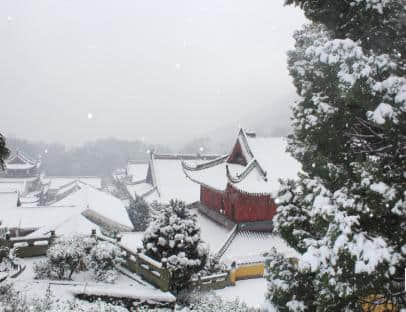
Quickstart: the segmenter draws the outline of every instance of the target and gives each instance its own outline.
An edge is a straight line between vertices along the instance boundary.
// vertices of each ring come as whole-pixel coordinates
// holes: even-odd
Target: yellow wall
[[[239,266],[231,272],[231,282],[235,283],[236,280],[246,279],[253,278],[258,278],[263,277],[264,271],[264,263],[255,263],[257,264],[253,264],[241,265]]]
[[[362,311],[365,312],[378,312],[395,311],[399,311],[396,306],[389,301],[385,299],[385,297],[381,295],[371,295],[365,298],[364,299],[362,305]]]

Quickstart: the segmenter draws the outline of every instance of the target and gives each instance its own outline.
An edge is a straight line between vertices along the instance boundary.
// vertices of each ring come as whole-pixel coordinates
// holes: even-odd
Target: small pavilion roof
[[[33,168],[37,166],[38,167],[40,163],[37,161],[33,160],[33,159],[22,152],[18,150],[6,160],[6,168],[9,170],[25,170]]]

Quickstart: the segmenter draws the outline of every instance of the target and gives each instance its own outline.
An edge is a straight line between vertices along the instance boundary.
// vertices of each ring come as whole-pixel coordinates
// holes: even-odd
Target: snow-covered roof
[[[49,206],[43,207],[29,207],[25,206],[17,207],[16,204],[17,200],[15,198],[15,204],[4,209],[1,209],[1,218],[4,226],[12,228],[14,227],[27,228],[37,228],[47,226],[51,224],[57,224],[61,223],[72,216],[78,214],[82,211],[82,207],[70,206],[65,206],[53,207]],[[1,196],[0,200],[2,200]]]
[[[265,260],[263,254],[270,251],[273,247],[277,249],[277,251],[287,257],[298,257],[298,252],[289,246],[280,236],[270,233],[246,231],[238,231],[236,235],[227,249],[221,259],[226,263],[230,263],[234,261],[238,263],[261,262]]]
[[[143,197],[148,196],[148,194],[153,192],[154,190],[154,186],[150,184],[145,182],[141,182],[141,183],[134,184],[130,184],[126,186],[128,191],[133,199],[135,199],[135,196]]]
[[[50,176],[44,179],[45,181],[43,182],[51,184],[49,186],[50,189],[56,190],[71,183],[75,181],[81,181],[98,189],[101,189],[101,177],[89,176]]]
[[[9,182],[10,184],[17,183],[32,182],[38,179],[39,177],[35,176],[37,177],[23,177],[19,178],[11,177],[1,177],[0,179],[0,183],[8,184]]]
[[[83,211],[89,209],[104,217],[120,224],[126,227],[132,228],[133,226],[129,218],[125,207],[121,200],[108,193],[96,189],[88,185],[83,185],[80,189],[70,194],[61,200],[54,203],[50,206],[70,206],[79,207]]]
[[[127,165],[127,175],[131,177],[131,181],[133,182],[145,180],[147,172],[148,168],[148,163],[143,162],[129,161]]]
[[[58,198],[75,190],[75,189],[79,189],[86,185],[86,184],[78,180],[73,180],[73,181],[59,188],[56,193],[56,197]]]
[[[261,137],[252,137],[248,136],[247,138],[249,146],[255,158],[266,172],[269,183],[272,191],[277,190],[279,187],[278,178],[291,179],[296,179],[301,169],[300,163],[287,152],[286,153],[287,143],[286,138],[280,137],[269,137],[265,138]]]
[[[47,225],[40,228],[27,236],[28,237],[38,237],[45,236],[49,235],[51,230],[54,230],[59,237],[60,235],[69,236],[76,234],[80,234],[87,235],[91,234],[92,230],[96,230],[96,234],[100,235],[102,234],[100,229],[97,225],[90,221],[84,216],[80,213],[77,213],[60,222],[56,223],[52,223],[51,225]]]
[[[26,180],[21,179],[20,181],[12,181],[14,182],[8,181],[9,182],[0,181],[0,192],[18,192],[21,194],[25,193],[26,187]]]
[[[279,188],[278,178],[296,178],[298,173],[301,169],[300,164],[286,151],[287,143],[284,138],[276,137],[258,137],[254,134],[250,133],[246,133],[243,129],[240,129],[233,149],[228,157],[223,157],[195,166],[186,161],[182,163],[185,174],[194,182],[222,191],[229,185],[241,191],[251,193],[261,193],[273,194],[277,192]],[[234,153],[239,153],[243,159],[239,161],[234,160]]]
[[[24,153],[20,151],[17,151],[7,159],[6,163],[9,164],[29,164],[34,165],[37,163],[32,158],[28,156]]]
[[[174,198],[183,200],[187,203],[191,203],[199,200],[200,192],[199,187],[187,178],[183,172],[180,159],[169,159],[154,157],[153,162],[157,188],[159,196],[162,202],[168,202]]]
[[[145,182],[126,186],[132,196],[136,195],[142,197],[149,202],[156,200],[163,203],[167,203],[172,199],[179,199],[184,201],[188,204],[199,201],[200,197],[200,186],[192,182],[185,174],[182,167],[182,160],[186,159],[191,163],[195,165],[217,157],[216,155],[163,154],[151,153],[147,171],[144,178]]]
[[[209,246],[211,254],[216,254],[226,241],[230,234],[230,230],[219,224],[210,219],[204,215],[197,211],[195,213],[197,216],[197,224],[199,225],[201,232],[201,236],[202,240],[206,242]]]
[[[6,169],[9,170],[27,170],[35,167],[35,165],[34,164],[24,163],[25,164],[17,163],[14,164],[12,163],[7,164],[6,162]]]

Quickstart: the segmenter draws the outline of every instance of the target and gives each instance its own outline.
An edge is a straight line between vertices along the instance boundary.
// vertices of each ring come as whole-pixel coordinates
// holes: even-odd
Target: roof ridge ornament
[[[188,164],[183,158],[181,162],[184,169],[191,171],[196,171],[205,169],[210,168],[217,165],[222,163],[226,161],[229,156],[230,155],[223,155],[208,161],[200,164],[192,165]]]

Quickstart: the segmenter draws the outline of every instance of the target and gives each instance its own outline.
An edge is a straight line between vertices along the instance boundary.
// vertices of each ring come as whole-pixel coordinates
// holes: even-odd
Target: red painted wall
[[[245,222],[256,221],[271,220],[276,213],[276,205],[270,195],[255,195],[241,192],[230,185],[228,185],[224,193],[202,186],[201,187],[201,195],[200,197],[201,203],[207,207],[225,215],[230,219],[236,222]]]

